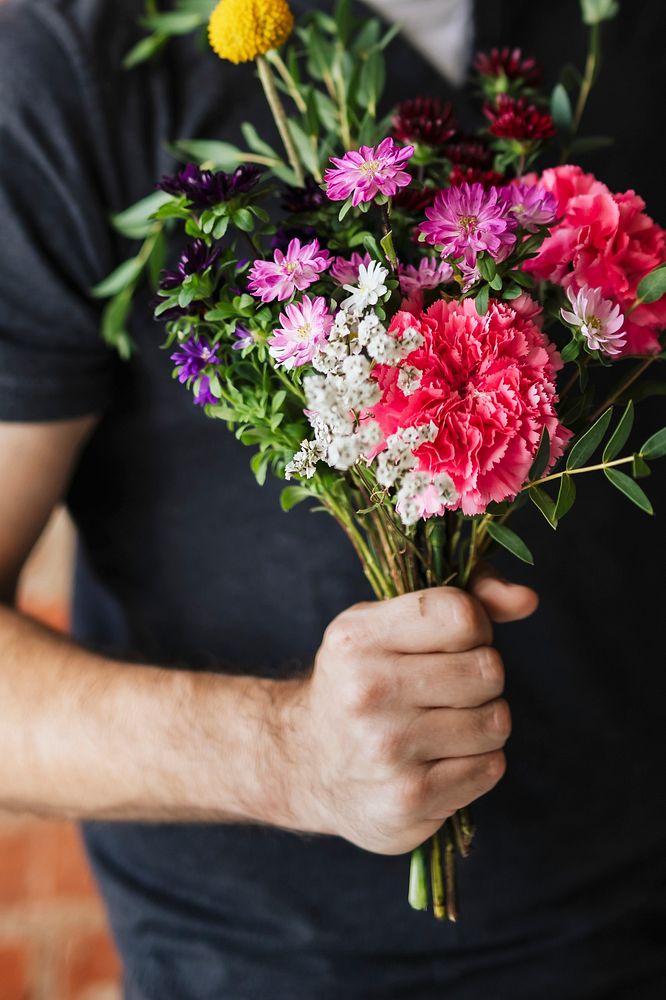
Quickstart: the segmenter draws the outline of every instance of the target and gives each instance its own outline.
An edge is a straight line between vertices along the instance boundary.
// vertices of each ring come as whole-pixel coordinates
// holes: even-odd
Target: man
[[[129,365],[116,360],[99,340],[99,313],[87,290],[128,252],[107,226],[108,213],[136,200],[171,166],[162,141],[184,136],[235,137],[240,120],[266,120],[252,69],[228,69],[184,38],[174,43],[161,61],[124,74],[118,64],[135,37],[140,0],[9,0],[0,12],[0,531],[0,805],[80,818],[127,970],[128,997],[146,1000],[408,1000],[662,997],[666,978],[663,938],[666,819],[658,804],[662,782],[664,670],[650,649],[658,634],[661,596],[648,567],[657,553],[656,528],[607,493],[589,489],[560,549],[535,520],[539,589],[548,593],[539,614],[503,634],[515,728],[508,776],[487,796],[503,774],[509,715],[490,624],[529,616],[537,603],[533,590],[486,575],[476,579],[473,597],[448,588],[374,605],[336,524],[299,508],[285,516],[276,502],[279,483],[258,490],[248,470],[248,452],[213,421],[207,421],[170,377],[146,291],[131,320],[138,349]],[[53,505],[64,497],[77,523],[82,547],[75,606],[76,643],[53,635],[10,610],[17,576]],[[406,852],[427,837],[452,810],[479,797],[477,851],[460,871],[461,923],[442,926],[405,905]],[[445,89],[435,68],[404,44],[391,57],[392,97]],[[625,19],[620,36],[636,63],[647,38],[635,40]],[[542,15],[521,2],[522,31]]]

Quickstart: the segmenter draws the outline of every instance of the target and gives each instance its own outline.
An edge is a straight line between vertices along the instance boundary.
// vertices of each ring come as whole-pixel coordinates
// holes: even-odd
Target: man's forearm
[[[280,683],[250,678],[224,676],[119,663],[85,650],[5,606],[0,606],[0,808],[94,819],[159,820],[270,821],[274,779],[268,772],[273,753],[271,728],[279,712],[276,695]]]

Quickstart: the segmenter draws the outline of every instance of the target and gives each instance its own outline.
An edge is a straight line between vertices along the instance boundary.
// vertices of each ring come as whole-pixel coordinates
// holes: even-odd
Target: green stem
[[[538,486],[544,483],[558,479],[565,475],[573,475],[597,471],[628,463],[633,461],[633,455],[607,462],[603,462],[595,465],[573,469],[565,469],[560,472],[551,474],[535,481],[526,484],[522,489],[524,491],[534,486]]]
[[[431,887],[434,917],[438,920],[444,920],[447,915],[446,894],[444,880],[443,861],[441,847],[440,834],[438,830],[431,838],[431,854],[430,861]]]
[[[565,163],[570,153],[571,141],[578,131],[589,96],[599,70],[601,32],[600,23],[595,23],[590,28],[587,57],[582,79],[567,145],[563,147],[560,162]]]
[[[268,62],[264,56],[260,55],[256,58],[259,77],[290,163],[296,177],[298,186],[304,186],[304,171],[290,132],[286,115]]]
[[[277,50],[272,50],[265,56],[275,67],[286,86],[290,96],[294,102],[300,113],[305,114],[307,110],[306,104],[300,92],[292,75]]]
[[[428,910],[428,880],[425,848],[421,846],[412,851],[410,862],[410,868],[408,898],[409,905],[416,910]]]

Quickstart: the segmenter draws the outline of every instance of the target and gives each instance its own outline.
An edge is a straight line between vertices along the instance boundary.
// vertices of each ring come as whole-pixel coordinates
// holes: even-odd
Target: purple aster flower
[[[346,152],[342,158],[333,157],[329,159],[335,166],[325,171],[324,177],[328,198],[334,201],[345,200],[351,196],[353,206],[370,201],[379,193],[392,197],[401,188],[411,184],[412,176],[402,169],[414,152],[413,145],[399,146],[388,136],[377,147],[363,146],[359,149]]]
[[[209,377],[204,375],[200,379],[199,384],[194,396],[194,401],[195,405],[204,406],[210,404],[216,404],[218,401],[216,397],[210,392],[210,382]]]
[[[439,192],[432,207],[425,210],[428,220],[419,226],[429,243],[442,245],[441,257],[462,258],[471,267],[475,266],[477,254],[486,251],[496,260],[505,258],[515,243],[516,221],[496,188],[485,189],[479,182],[471,185],[465,183]]]
[[[253,333],[245,327],[238,325],[231,335],[235,338],[235,342],[231,345],[233,350],[241,350],[254,344],[255,340]]]
[[[276,329],[269,341],[269,351],[278,363],[289,369],[302,366],[312,360],[318,346],[328,337],[333,321],[324,298],[320,296],[312,299],[305,295],[300,303],[290,303],[279,317],[281,326]]]
[[[413,265],[399,265],[399,275],[400,289],[403,295],[408,296],[421,290],[433,289],[451,280],[453,273],[451,265],[444,261],[424,257],[420,260],[418,268]]]
[[[195,239],[181,252],[174,270],[164,270],[160,282],[160,287],[165,290],[170,290],[179,286],[190,274],[202,274],[215,263],[220,253],[220,249],[215,247],[209,248],[203,239]]]
[[[178,378],[181,383],[185,383],[190,379],[198,376],[207,365],[219,363],[217,346],[212,346],[206,341],[201,340],[196,336],[179,345],[178,349],[169,357],[175,362],[178,373]]]
[[[329,267],[330,261],[328,251],[321,250],[317,239],[301,247],[300,239],[295,238],[290,242],[286,254],[276,248],[273,261],[256,260],[249,274],[250,280],[248,284],[249,291],[264,302],[269,302],[275,299],[283,301],[291,297],[296,290],[303,291],[319,278],[320,274]]]
[[[174,175],[163,177],[157,187],[169,194],[176,196],[184,195],[196,209],[205,209],[226,201],[235,196],[249,191],[258,181],[262,172],[257,166],[242,164],[232,172],[203,170],[195,164],[189,163]]]
[[[326,195],[314,178],[308,176],[303,187],[286,186],[282,198],[282,207],[287,213],[298,214],[316,211],[326,202]]]
[[[538,232],[539,227],[550,225],[556,219],[558,208],[558,202],[553,194],[538,185],[513,184],[500,188],[500,195],[505,201],[511,214],[515,216],[518,224],[529,233]]]

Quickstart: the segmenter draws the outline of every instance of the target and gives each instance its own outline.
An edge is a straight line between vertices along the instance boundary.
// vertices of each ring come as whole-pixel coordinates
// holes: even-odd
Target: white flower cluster
[[[439,473],[434,475],[418,471],[409,471],[402,479],[396,494],[396,508],[403,523],[407,526],[414,524],[422,518],[443,513],[446,508],[454,505],[459,497],[449,474]]]
[[[374,462],[376,478],[379,484],[385,487],[393,487],[404,475],[415,467],[418,462],[413,453],[425,442],[434,440],[437,434],[437,426],[431,421],[428,425],[405,428],[386,438],[386,448],[376,456]]]

